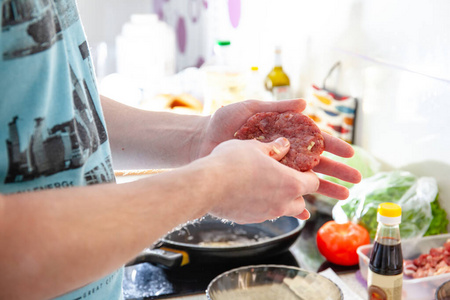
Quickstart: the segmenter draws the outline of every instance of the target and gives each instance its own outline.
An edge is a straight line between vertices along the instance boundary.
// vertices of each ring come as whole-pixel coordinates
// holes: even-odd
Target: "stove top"
[[[333,264],[325,260],[318,251],[315,240],[318,229],[326,222],[332,219],[330,215],[318,212],[313,214],[306,224],[297,240],[289,250],[277,255],[268,257],[257,258],[243,262],[232,262],[212,264],[189,264],[180,268],[169,269],[148,263],[142,263],[126,267],[123,281],[124,297],[127,300],[162,299],[178,296],[177,297],[195,294],[204,293],[209,283],[218,275],[231,269],[247,265],[269,264],[286,265],[300,267],[309,271],[319,272],[329,268],[333,269],[337,274],[358,271],[358,265],[352,266],[341,266]]]
[[[177,296],[182,296],[201,293],[205,291],[209,283],[218,275],[231,269],[247,265],[271,264],[295,266],[298,267],[299,263],[295,257],[289,250],[278,255],[250,261],[246,263],[223,263],[203,265],[188,265],[173,269],[169,269],[148,263],[143,263],[125,267],[124,280],[123,279],[124,298],[128,300],[161,299]]]

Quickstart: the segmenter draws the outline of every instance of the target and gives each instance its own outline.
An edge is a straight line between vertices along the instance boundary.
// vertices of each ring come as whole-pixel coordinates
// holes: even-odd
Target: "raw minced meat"
[[[235,137],[242,140],[249,139],[255,139],[266,143],[271,142],[280,137],[284,137],[288,139],[291,145],[288,153],[280,162],[299,171],[306,171],[315,167],[320,162],[320,156],[324,149],[324,140],[320,130],[312,119],[300,113],[292,112],[286,112],[282,113],[276,112],[265,112],[263,113],[258,113],[249,118],[245,124],[236,132]]]

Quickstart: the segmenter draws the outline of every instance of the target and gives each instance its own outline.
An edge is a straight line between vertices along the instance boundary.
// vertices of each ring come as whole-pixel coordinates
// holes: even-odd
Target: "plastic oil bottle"
[[[211,114],[221,107],[226,105],[245,100],[244,92],[245,94],[246,83],[245,72],[243,72],[237,61],[235,54],[232,50],[230,41],[226,40],[218,40],[214,48],[214,56],[204,64],[201,68],[203,75],[204,110],[204,114]]]
[[[377,218],[378,224],[377,231],[370,259],[368,277],[368,300],[401,300],[402,296],[403,276],[403,258],[401,244],[399,225],[401,222],[401,207],[393,203],[381,203],[378,208]]]
[[[288,75],[284,71],[282,66],[281,55],[281,47],[276,47],[275,52],[274,66],[273,68],[266,77],[265,82],[265,87],[272,95],[273,100],[280,100],[289,99],[292,97],[291,92],[290,80]]]
[[[267,101],[272,100],[270,93],[264,88],[264,80],[260,75],[258,66],[252,66],[250,70],[247,75],[247,80],[246,87],[244,95],[246,100],[252,99],[255,100]]]

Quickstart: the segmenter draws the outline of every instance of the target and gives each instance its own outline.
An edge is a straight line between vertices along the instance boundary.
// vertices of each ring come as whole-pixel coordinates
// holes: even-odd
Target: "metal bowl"
[[[236,300],[263,300],[267,299],[288,300],[308,299],[309,300],[344,300],[343,295],[339,287],[330,280],[316,273],[310,272],[300,268],[290,266],[274,265],[254,265],[233,269],[222,274],[213,279],[207,288],[206,295],[209,300],[227,300],[231,299]]]
[[[436,290],[435,297],[436,300],[450,300],[450,280],[449,280],[440,285]]]

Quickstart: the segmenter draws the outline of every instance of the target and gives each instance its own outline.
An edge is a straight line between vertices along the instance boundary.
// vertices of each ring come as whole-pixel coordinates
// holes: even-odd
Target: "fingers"
[[[318,165],[314,167],[313,171],[324,174],[332,176],[351,183],[359,183],[362,178],[361,173],[357,170],[347,165],[322,156]]]
[[[293,174],[297,179],[297,181],[300,186],[300,188],[302,195],[314,193],[318,190],[320,186],[320,182],[318,176],[313,171],[309,170],[310,171],[301,172],[291,169],[293,173]]]
[[[309,211],[306,209],[304,209],[303,212],[293,217],[299,218],[297,219],[303,220],[305,221],[309,219],[311,215]]]
[[[289,140],[285,138],[278,138],[278,139],[272,142],[268,143],[261,143],[261,146],[265,154],[279,161],[288,153],[290,146]]]
[[[293,100],[271,101],[266,101],[260,102],[262,101],[249,100],[244,102],[249,110],[253,114],[261,112],[271,112],[275,111],[282,112],[289,111],[302,112],[306,107],[306,102],[302,99],[291,99]]]
[[[351,145],[344,141],[338,138],[324,132],[322,132],[324,139],[325,150],[336,155],[347,158],[352,157],[354,154],[354,150],[351,146]]]
[[[349,196],[349,190],[345,187],[338,184],[333,183],[329,181],[321,179],[319,179],[320,183],[319,187],[316,192],[323,195],[336,199],[340,200],[344,200],[348,198]]]
[[[280,168],[285,168],[285,172],[288,172],[290,177],[295,179],[298,185],[302,195],[314,193],[318,193],[326,196],[340,200],[344,200],[348,198],[349,194],[349,190],[345,187],[338,184],[327,181],[328,180],[319,179],[315,172],[319,172],[328,175],[353,183],[357,183],[361,181],[361,174],[355,169],[344,164],[322,156],[320,163],[312,171],[300,172],[283,165],[279,165]],[[265,154],[279,161],[286,155],[289,150],[290,145],[288,140],[285,138],[280,138],[270,143],[257,143]],[[292,211],[302,211],[302,209],[298,208]],[[301,217],[306,217],[306,214]]]
[[[299,195],[292,203],[290,207],[290,211],[292,211],[292,214],[287,213],[286,216],[291,216],[297,218],[301,220],[308,220],[310,217],[310,213],[305,207],[305,202],[303,197]]]

